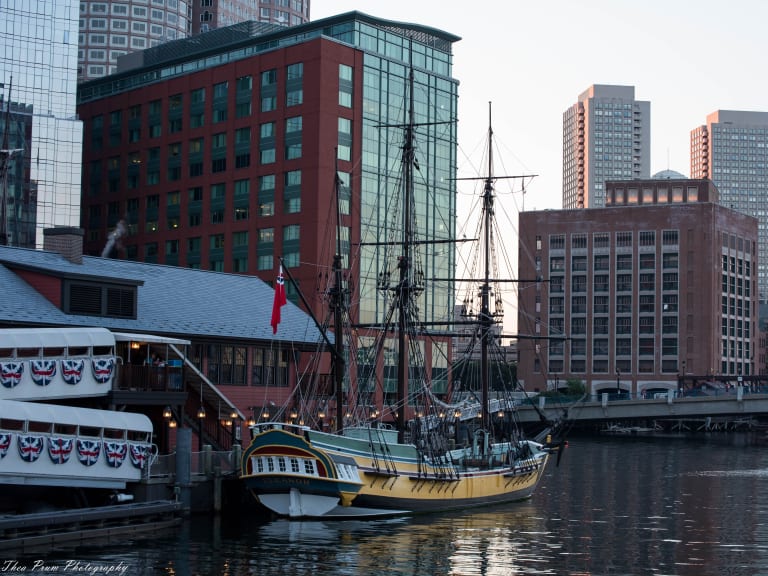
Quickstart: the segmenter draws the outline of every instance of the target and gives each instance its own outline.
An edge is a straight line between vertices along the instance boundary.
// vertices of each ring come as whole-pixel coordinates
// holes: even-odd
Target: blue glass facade
[[[28,247],[43,247],[42,229],[58,226],[80,226],[80,190],[82,155],[82,124],[76,114],[76,93],[78,18],[79,2],[75,0],[8,0],[0,3],[0,37],[3,48],[0,58],[0,81],[3,85],[2,126],[8,148],[17,151],[8,159],[6,196],[8,242],[12,245]],[[9,97],[12,104],[8,110]]]

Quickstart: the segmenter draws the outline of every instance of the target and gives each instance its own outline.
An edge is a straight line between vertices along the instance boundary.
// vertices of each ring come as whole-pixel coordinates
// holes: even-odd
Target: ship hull
[[[325,461],[353,463],[361,481],[343,502],[359,509],[391,510],[406,514],[453,510],[525,500],[532,495],[544,472],[549,454],[534,443],[524,445],[528,451],[524,458],[512,458],[509,444],[500,444],[486,461],[480,462],[468,459],[469,451],[454,450],[439,461],[426,461],[412,445],[392,443],[376,432],[369,432],[369,437],[348,437],[303,429],[302,436],[281,430],[271,436],[272,453],[285,453],[299,438],[316,455],[322,454]],[[274,478],[263,478],[258,482],[248,470],[247,458],[253,458],[264,452],[250,448],[245,451],[243,479],[260,501],[280,501],[280,507],[273,505],[271,509],[281,515],[296,517],[289,509],[300,510],[308,517],[311,505],[299,506],[297,502],[324,493],[316,484],[297,478],[281,480],[282,486]],[[332,509],[319,513],[315,507],[314,515],[323,516]],[[274,447],[284,443],[283,449]]]
[[[363,485],[355,461],[343,455],[333,455],[315,448],[293,427],[285,429],[280,425],[268,425],[256,434],[243,455],[241,463],[241,480],[260,502],[277,515],[297,518],[322,516],[338,506],[349,506]]]

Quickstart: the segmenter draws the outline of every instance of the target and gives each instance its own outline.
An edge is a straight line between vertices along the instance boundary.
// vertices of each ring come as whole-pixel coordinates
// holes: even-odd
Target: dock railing
[[[191,456],[191,475],[208,477],[216,474],[225,475],[236,474],[239,468],[240,450],[239,444],[233,451],[213,451],[210,446],[206,445],[203,451],[192,451]],[[157,455],[148,471],[148,477],[174,479],[177,473],[176,465],[177,459],[176,451],[169,454]]]

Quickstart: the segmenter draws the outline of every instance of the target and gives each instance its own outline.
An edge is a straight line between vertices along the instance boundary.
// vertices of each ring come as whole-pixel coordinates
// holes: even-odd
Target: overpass
[[[613,423],[620,422],[631,425],[653,422],[668,428],[693,429],[733,429],[756,424],[758,420],[768,420],[768,392],[749,392],[747,387],[740,386],[727,393],[679,397],[674,390],[660,397],[649,399],[631,399],[625,394],[613,394],[603,393],[598,397],[581,399],[575,398],[538,396],[517,406],[517,416],[520,423],[527,428],[542,422],[542,415],[551,422],[565,418],[576,426],[582,428],[604,428]]]

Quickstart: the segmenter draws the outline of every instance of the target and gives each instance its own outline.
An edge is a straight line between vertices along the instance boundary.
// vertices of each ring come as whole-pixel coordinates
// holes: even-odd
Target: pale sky
[[[592,84],[634,85],[636,99],[651,101],[651,174],[669,168],[689,176],[689,132],[706,121],[706,115],[719,109],[768,111],[768,0],[489,0],[465,3],[436,0],[313,0],[310,13],[313,20],[355,10],[377,17],[430,26],[462,37],[454,46],[454,77],[459,80],[459,172],[465,172],[464,158],[473,158],[486,135],[489,101],[493,103],[493,131],[503,156],[496,165],[508,174],[533,173],[540,175],[528,186],[524,209],[561,208],[562,114]],[[467,176],[477,175],[469,168]]]
[[[527,186],[525,197],[508,186],[506,196],[501,190],[503,182],[497,182],[497,216],[511,261],[509,277],[517,277],[517,210],[561,209],[562,189],[562,115],[591,84],[634,85],[636,99],[651,102],[651,174],[670,168],[689,176],[689,131],[706,123],[706,116],[719,109],[768,111],[768,0],[489,0],[466,3],[438,0],[313,0],[310,13],[314,20],[354,10],[385,19],[431,26],[463,38],[453,45],[453,76],[459,80],[458,177],[485,175],[482,164],[488,125],[488,101],[493,103],[494,155],[495,175],[538,174]],[[457,236],[473,237],[472,230],[462,227],[477,188],[466,182],[459,182]],[[516,296],[505,293],[505,329],[514,332]],[[459,253],[459,272],[465,258]]]

